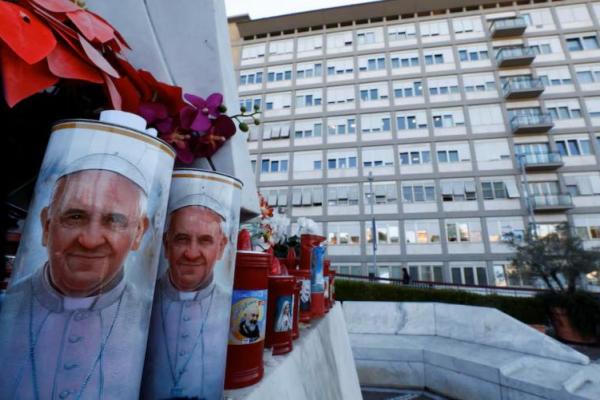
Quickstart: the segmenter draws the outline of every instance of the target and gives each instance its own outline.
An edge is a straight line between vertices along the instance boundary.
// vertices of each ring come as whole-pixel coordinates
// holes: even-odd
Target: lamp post
[[[521,183],[523,187],[523,191],[525,196],[527,205],[529,220],[529,226],[530,232],[535,238],[537,235],[537,226],[534,213],[532,197],[529,192],[529,188],[527,175],[525,167],[525,163],[526,153],[518,153],[517,157],[520,169],[521,179]]]
[[[377,258],[376,254],[377,248],[377,234],[375,218],[374,209],[374,202],[373,179],[373,175],[370,170],[368,177],[370,194],[369,193],[369,198],[371,218],[372,249],[373,250],[372,261],[372,265],[370,269],[369,276],[369,280],[374,280],[377,270]]]

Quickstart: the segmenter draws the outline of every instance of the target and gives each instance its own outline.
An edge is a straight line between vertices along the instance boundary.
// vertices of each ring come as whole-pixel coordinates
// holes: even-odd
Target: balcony
[[[569,209],[573,207],[572,199],[570,194],[561,194],[553,195],[550,194],[546,195],[535,195],[530,198],[535,212],[554,212],[563,211]]]
[[[514,79],[508,78],[506,82],[504,83],[502,88],[505,99],[518,99],[538,97],[545,89],[543,82],[539,78]]]
[[[554,170],[559,168],[563,166],[562,158],[560,154],[556,152],[551,152],[549,153],[523,154],[519,156],[520,161],[524,164],[525,169],[529,171],[544,170]]]
[[[549,114],[542,113],[535,115],[514,115],[510,121],[510,125],[513,133],[541,133],[548,132],[554,125],[551,117]]]
[[[514,18],[507,18],[494,20],[490,28],[490,31],[493,38],[498,38],[502,37],[515,36],[523,34],[527,28],[527,24],[524,18],[520,17]]]
[[[535,58],[536,54],[532,48],[528,47],[505,47],[499,49],[496,54],[496,60],[499,67],[527,66],[531,64]]]

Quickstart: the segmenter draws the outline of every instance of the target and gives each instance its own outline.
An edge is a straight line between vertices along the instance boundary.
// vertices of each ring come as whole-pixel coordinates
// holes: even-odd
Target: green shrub
[[[593,336],[600,337],[600,302],[597,297],[589,293],[581,291],[577,291],[573,293],[567,293],[563,292],[559,293],[547,292],[537,296],[543,303],[548,311],[552,308],[564,308],[567,312],[572,324],[576,328],[583,334],[587,336]]]
[[[403,302],[436,302],[477,306],[490,307],[495,308],[527,324],[544,324],[547,320],[544,304],[541,299],[534,297],[513,297],[494,295],[480,295],[458,290],[434,289],[406,287],[399,285],[386,284],[347,280],[339,278],[335,282],[335,288],[336,298],[341,301],[380,301]]]

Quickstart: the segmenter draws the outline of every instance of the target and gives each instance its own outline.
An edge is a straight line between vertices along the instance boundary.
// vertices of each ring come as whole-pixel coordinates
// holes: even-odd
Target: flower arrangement
[[[178,160],[187,164],[199,157],[212,157],[237,130],[248,131],[248,123],[259,124],[257,107],[249,112],[242,107],[241,113],[230,117],[226,113],[221,93],[213,93],[205,99],[193,94],[183,94],[183,88],[158,81],[150,72],[138,69],[129,64],[122,53],[123,48],[130,48],[119,32],[100,16],[69,0],[20,0],[16,1],[0,0],[0,68],[5,101],[10,108],[38,92],[56,87],[65,82],[75,82],[102,86],[112,108],[138,114],[145,118],[149,126],[156,128],[161,138],[171,144],[176,149]]]
[[[275,214],[272,207],[269,206],[267,201],[261,193],[258,193],[261,213],[257,220],[253,223],[243,225],[241,228],[247,230],[250,234],[253,248],[257,248],[261,250],[268,250],[281,243],[285,243],[288,235],[287,234],[290,224],[289,218],[281,214]]]

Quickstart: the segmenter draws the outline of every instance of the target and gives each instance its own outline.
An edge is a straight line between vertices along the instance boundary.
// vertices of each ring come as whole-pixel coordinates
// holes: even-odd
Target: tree
[[[566,292],[572,294],[577,290],[577,283],[581,276],[600,269],[600,252],[595,250],[586,250],[580,237],[575,234],[571,226],[565,223],[558,225],[556,231],[543,237],[539,237],[529,229],[522,240],[518,240],[513,236],[510,241],[516,252],[513,258],[513,263],[518,272],[528,276],[541,278],[552,292]],[[566,287],[561,278],[566,281]]]

